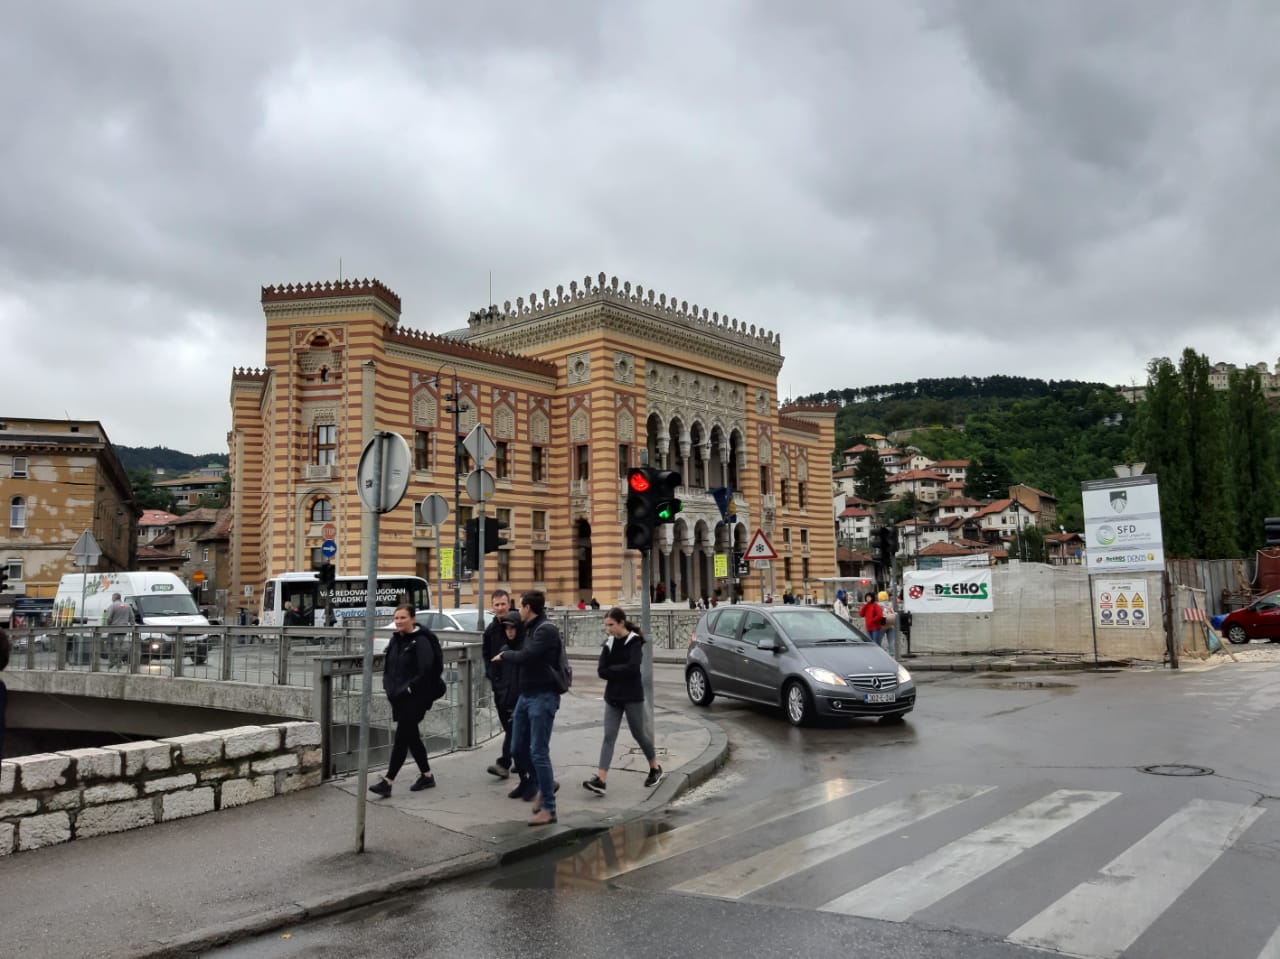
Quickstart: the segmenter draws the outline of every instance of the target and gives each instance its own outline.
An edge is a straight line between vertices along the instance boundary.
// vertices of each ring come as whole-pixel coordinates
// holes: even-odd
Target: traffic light
[[[336,569],[332,563],[326,560],[325,562],[321,563],[317,570],[319,585],[327,590],[332,588],[335,582],[336,576]]]
[[[625,542],[628,549],[648,550],[651,546],[653,531],[657,521],[653,492],[654,492],[653,475],[657,472],[647,467],[633,468],[628,471],[627,484]]]
[[[479,518],[474,518],[467,521],[465,527],[465,544],[464,549],[466,566],[473,570],[479,569],[479,552],[477,548],[479,543]],[[499,536],[500,530],[507,528],[508,524],[495,518],[486,517],[485,524],[485,539],[483,553],[486,554],[497,551],[507,541]]]
[[[676,494],[681,481],[681,473],[668,470],[653,470],[651,478],[651,494],[656,513],[656,524],[674,523],[676,515],[683,510],[683,504]]]
[[[0,592],[7,590],[7,582],[9,577],[8,566],[0,566]]]
[[[899,553],[899,531],[896,525],[887,527],[888,532],[887,541],[887,556],[890,560]]]
[[[1272,546],[1280,546],[1280,517],[1266,517],[1264,523],[1265,545],[1269,547]]]

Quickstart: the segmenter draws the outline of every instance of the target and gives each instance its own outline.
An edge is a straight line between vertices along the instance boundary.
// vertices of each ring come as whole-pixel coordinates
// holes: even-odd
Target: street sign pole
[[[371,532],[368,554],[366,612],[358,755],[357,817],[355,853],[365,852],[365,836],[368,776],[371,698],[372,694],[372,667],[373,633],[376,614],[377,571],[380,511],[382,505],[383,433],[375,433],[372,441],[372,504],[369,509]]]
[[[484,589],[485,547],[485,514],[484,501],[482,498],[478,503],[477,542],[477,630],[484,632],[484,609],[485,593]]]

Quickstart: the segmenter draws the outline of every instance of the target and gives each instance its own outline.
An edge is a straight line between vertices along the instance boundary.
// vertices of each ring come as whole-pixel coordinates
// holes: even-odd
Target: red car
[[[1230,613],[1221,622],[1221,633],[1233,644],[1244,644],[1253,639],[1265,639],[1275,642],[1280,641],[1280,590],[1263,596],[1247,607]]]

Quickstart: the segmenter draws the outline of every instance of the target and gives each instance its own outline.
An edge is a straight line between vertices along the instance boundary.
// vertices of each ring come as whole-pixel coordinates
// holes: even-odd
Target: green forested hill
[[[228,466],[228,457],[227,453],[191,454],[161,446],[153,447],[135,447],[115,445],[114,449],[126,471],[145,470],[149,472],[155,472],[162,469],[168,474],[177,475],[202,467],[213,465]]]
[[[805,397],[810,402],[835,402],[841,406],[836,419],[837,463],[842,460],[842,451],[866,434],[913,430],[908,442],[933,459],[967,459],[1001,463],[1013,480],[1050,492],[1059,500],[1059,522],[1068,529],[1082,530],[1080,481],[1113,476],[1113,465],[1130,461],[1134,432],[1134,407],[1111,386],[1073,381],[1047,381],[1004,376],[937,379],[837,391]]]

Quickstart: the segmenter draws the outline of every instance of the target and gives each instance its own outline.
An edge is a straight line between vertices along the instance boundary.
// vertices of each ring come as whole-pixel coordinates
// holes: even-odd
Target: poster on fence
[[[1150,628],[1150,593],[1146,582],[1143,578],[1119,579],[1092,577],[1094,614],[1097,625],[1101,627],[1136,628]]]
[[[908,571],[904,573],[904,596],[905,608],[915,614],[924,613],[993,612],[992,574],[989,569],[949,569],[930,571]]]

